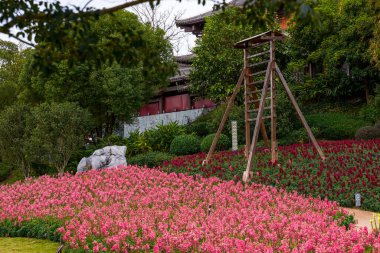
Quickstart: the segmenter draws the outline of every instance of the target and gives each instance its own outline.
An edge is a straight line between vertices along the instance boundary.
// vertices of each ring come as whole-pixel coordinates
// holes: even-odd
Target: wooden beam
[[[248,104],[249,98],[249,89],[248,85],[252,82],[250,82],[252,78],[250,69],[248,67],[248,51],[245,47],[244,52],[244,67],[245,71],[244,82],[244,95],[245,115],[245,137],[246,141],[245,148],[245,156],[247,159],[249,150],[251,140],[250,133],[251,123],[247,120],[250,118],[249,109],[249,102]]]
[[[238,81],[237,84],[234,89],[233,93],[229,100],[226,110],[221,121],[218,129],[206,158],[202,163],[203,165],[208,163],[213,154],[214,153],[217,142],[223,129],[234,101],[240,89],[241,85],[243,82],[246,70],[244,68],[241,73]]]
[[[269,142],[267,131],[265,128],[264,120],[260,123],[261,135],[263,136],[264,142],[266,147],[269,147],[270,143]],[[254,101],[254,104],[256,108],[259,108],[260,104],[260,99],[258,99],[257,93],[249,93],[252,94],[252,99],[254,100],[249,100],[246,102]],[[249,77],[249,83],[256,83],[258,82],[254,82],[253,77],[248,74],[252,71],[249,69],[247,69],[247,74]],[[248,159],[248,150],[250,146],[250,144],[247,148],[246,158],[247,157]],[[249,117],[245,119],[249,121],[248,122],[250,122],[249,119],[250,119],[250,115],[247,116]],[[255,91],[256,87],[253,87],[253,91]],[[265,79],[261,82],[264,83]],[[249,123],[249,127],[250,126],[252,125]],[[251,137],[251,134],[248,136]]]
[[[271,73],[270,78],[271,88],[270,86],[271,92],[271,103],[270,107],[271,111],[271,159],[272,163],[273,163],[278,160],[278,147],[276,134],[277,132],[277,124],[276,103],[276,93],[275,72],[275,46],[274,41],[271,41],[270,44],[270,61]]]
[[[266,95],[267,95],[268,87],[270,72],[271,68],[269,63],[266,72],[263,90],[258,112],[256,120],[255,125],[252,142],[249,153],[246,170],[243,174],[243,178],[242,178],[244,182],[247,182],[251,176],[251,171],[253,164],[253,159],[255,154],[258,137],[259,131],[259,127],[263,119],[262,118],[264,110],[264,106]]]
[[[275,65],[276,69],[276,71],[282,83],[289,98],[299,117],[302,123],[305,128],[310,139],[320,156],[322,160],[325,160],[326,158],[323,152],[313,134],[305,118],[296,101],[281,71],[276,63]]]

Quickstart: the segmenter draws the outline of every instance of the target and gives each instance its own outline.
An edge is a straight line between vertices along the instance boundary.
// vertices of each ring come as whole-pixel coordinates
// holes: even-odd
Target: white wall
[[[138,129],[140,133],[152,128],[153,128],[157,125],[162,124],[167,124],[171,122],[176,122],[181,125],[187,124],[193,121],[202,114],[212,110],[211,108],[203,108],[199,109],[195,109],[183,111],[168,113],[146,116],[137,117],[133,124],[124,124],[124,138],[129,137],[129,133]]]

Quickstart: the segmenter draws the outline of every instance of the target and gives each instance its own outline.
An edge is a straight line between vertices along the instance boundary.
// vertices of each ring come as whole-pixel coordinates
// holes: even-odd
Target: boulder
[[[126,156],[125,158],[126,150],[126,146],[107,146],[97,150],[89,157],[83,157],[79,163],[77,167],[77,172],[84,172],[93,169],[103,169],[111,167],[116,167],[120,165],[127,165]]]

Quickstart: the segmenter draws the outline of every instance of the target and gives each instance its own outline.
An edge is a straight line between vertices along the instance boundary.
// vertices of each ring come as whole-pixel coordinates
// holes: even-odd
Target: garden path
[[[357,220],[357,222],[356,227],[360,228],[361,227],[367,227],[368,229],[368,231],[372,231],[372,227],[371,226],[370,221],[373,217],[374,212],[367,211],[358,209],[350,208],[343,208],[346,210],[351,214],[353,215],[355,220]]]

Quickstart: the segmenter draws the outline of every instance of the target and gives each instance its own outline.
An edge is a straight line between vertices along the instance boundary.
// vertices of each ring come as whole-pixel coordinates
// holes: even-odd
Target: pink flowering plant
[[[339,224],[345,216],[345,212],[335,202],[302,196],[295,192],[291,193],[271,187],[257,184],[245,185],[212,177],[207,178],[173,173],[169,174],[155,169],[128,166],[100,171],[91,171],[73,176],[68,174],[59,178],[46,176],[0,187],[0,234],[5,235],[11,224],[16,228],[22,228],[26,223],[32,231],[34,221],[38,224],[45,221],[48,227],[57,221],[60,227],[56,230],[69,250],[75,252],[271,252],[380,252],[380,237],[370,233],[365,229],[347,229]],[[333,218],[341,215],[339,221]]]
[[[354,193],[360,193],[362,197],[362,208],[370,210],[380,212],[380,139],[375,140],[359,141],[352,140],[319,142],[327,158],[323,163],[315,149],[306,144],[296,144],[279,148],[279,161],[275,164],[270,163],[270,150],[265,148],[259,148],[256,161],[256,166],[254,166],[252,182],[273,186],[290,191],[296,191],[300,193],[336,201],[344,206],[351,207],[355,205]],[[215,154],[208,165],[202,167],[202,162],[207,154],[203,153],[175,158],[171,161],[163,162],[162,170],[169,172],[186,173],[191,175],[199,174],[205,177],[211,177],[215,176],[225,180],[232,180],[239,181],[246,167],[243,149],[238,151],[224,151]]]

